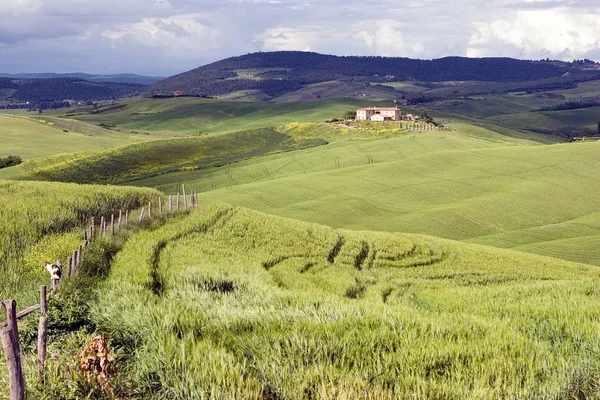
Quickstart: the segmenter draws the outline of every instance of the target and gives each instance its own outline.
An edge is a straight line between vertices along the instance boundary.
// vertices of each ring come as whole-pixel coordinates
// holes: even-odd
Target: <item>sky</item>
[[[159,76],[170,76],[225,58],[259,51],[298,50],[339,55],[378,55],[430,59],[448,56],[489,57],[511,57],[523,59],[590,59],[600,62],[600,0],[254,0],[0,0],[0,73],[45,72],[82,72],[98,74],[131,73]]]

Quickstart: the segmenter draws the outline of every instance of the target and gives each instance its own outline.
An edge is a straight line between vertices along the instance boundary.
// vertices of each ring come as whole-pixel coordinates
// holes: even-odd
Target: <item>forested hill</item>
[[[14,74],[0,73],[0,77],[28,80],[33,79],[62,78],[77,78],[92,82],[130,83],[142,85],[149,85],[165,78],[162,77],[146,76],[126,73],[122,74],[104,75],[94,74],[90,74],[75,72],[77,73],[24,73]]]
[[[181,94],[201,96],[221,96],[232,92],[251,91],[260,91],[266,100],[294,91],[311,84],[335,81],[368,83],[411,80],[423,82],[462,81],[521,82],[561,77],[568,72],[574,73],[580,70],[573,64],[554,61],[529,61],[506,58],[477,58],[449,57],[432,60],[420,60],[405,58],[342,56],[324,55],[315,53],[294,51],[283,51],[279,52],[261,52],[225,59],[163,80],[143,89],[143,95],[170,95],[177,91]]]
[[[140,89],[142,85],[127,83],[113,83],[91,82],[78,78],[25,79],[4,78],[0,76],[0,102],[28,102],[32,103],[45,102],[53,102],[67,100],[85,101],[92,100],[108,100],[121,98],[132,94]]]

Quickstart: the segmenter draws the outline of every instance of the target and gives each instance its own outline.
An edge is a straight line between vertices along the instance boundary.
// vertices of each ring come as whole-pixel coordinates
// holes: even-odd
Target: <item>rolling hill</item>
[[[364,88],[378,91],[377,95],[381,96],[386,87],[371,88],[371,84],[408,81],[427,82],[453,82],[476,81],[494,83],[512,83],[509,87],[513,90],[531,87],[570,87],[578,80],[588,80],[598,76],[598,71],[583,71],[580,65],[554,61],[528,61],[505,58],[489,58],[473,59],[458,57],[449,57],[431,60],[419,60],[404,58],[337,56],[305,52],[282,51],[256,53],[225,59],[163,80],[139,91],[146,96],[168,96],[178,93],[192,96],[252,98],[256,100],[284,99],[291,100],[290,95],[311,85],[333,82],[338,82],[333,88],[325,88],[319,96],[323,98],[338,96],[340,92],[351,93],[356,96],[365,95]],[[476,89],[480,91],[500,90],[502,86],[496,86]],[[392,86],[387,98],[399,95]]]

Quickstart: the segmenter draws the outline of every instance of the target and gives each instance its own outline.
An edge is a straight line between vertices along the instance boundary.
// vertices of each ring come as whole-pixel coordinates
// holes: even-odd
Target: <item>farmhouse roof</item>
[[[399,110],[399,107],[380,107],[371,106],[367,107],[360,108],[357,110],[391,110],[396,111],[394,110]]]

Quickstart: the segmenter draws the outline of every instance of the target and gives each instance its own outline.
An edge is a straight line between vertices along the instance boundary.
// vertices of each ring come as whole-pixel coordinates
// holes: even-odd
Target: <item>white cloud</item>
[[[113,47],[117,47],[122,44],[135,44],[142,46],[159,47],[167,53],[172,55],[177,53],[189,55],[189,51],[201,51],[219,46],[219,31],[206,25],[201,21],[206,17],[201,14],[188,14],[186,15],[178,15],[168,18],[145,18],[141,21],[129,24],[123,24],[114,29],[102,31],[101,35],[113,41]]]
[[[255,35],[255,41],[262,43],[261,50],[266,51],[292,50],[305,51],[311,51],[311,42],[313,45],[323,41],[323,35],[314,27],[303,27],[299,28],[281,27],[274,27],[266,30],[259,34]]]
[[[406,37],[400,29],[400,24],[392,20],[382,20],[375,23],[375,28],[371,30],[363,30],[355,34],[353,38],[363,41],[369,50],[370,54],[384,56],[418,57],[424,54],[424,47],[415,37]]]
[[[474,23],[476,31],[471,37],[468,44],[467,55],[473,57],[502,55],[529,58],[536,58],[553,57],[565,59],[578,58],[591,51],[600,48],[600,13],[583,13],[564,8],[555,8],[544,10],[518,10],[513,20],[499,19],[489,23]]]

